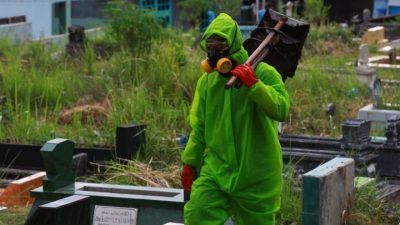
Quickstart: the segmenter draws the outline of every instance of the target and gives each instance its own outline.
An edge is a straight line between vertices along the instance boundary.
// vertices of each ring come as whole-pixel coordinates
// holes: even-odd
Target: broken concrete
[[[34,199],[30,197],[30,191],[41,186],[43,182],[43,177],[47,174],[44,172],[40,172],[33,175],[17,180],[13,181],[2,191],[0,191],[0,205],[9,207],[12,206],[25,206],[33,203]]]

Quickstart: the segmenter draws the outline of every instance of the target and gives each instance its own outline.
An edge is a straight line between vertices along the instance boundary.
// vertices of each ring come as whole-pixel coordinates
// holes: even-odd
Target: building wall
[[[83,1],[72,1],[71,10],[71,24],[74,25],[79,25],[83,26],[87,29],[90,28],[99,27],[104,25],[104,15],[103,11],[105,8],[108,0],[85,0]]]
[[[39,1],[35,0],[15,0],[14,2],[10,1],[5,2],[0,0],[0,18],[7,17],[19,16],[26,15],[26,20],[32,24],[32,35],[33,39],[37,39],[41,37],[46,37],[52,35],[52,4],[58,2],[65,2],[65,0],[43,0]]]
[[[32,24],[30,23],[14,23],[16,24],[12,24],[0,25],[0,39],[3,38],[8,38],[11,42],[12,43],[16,43],[26,41],[28,41],[32,39]]]

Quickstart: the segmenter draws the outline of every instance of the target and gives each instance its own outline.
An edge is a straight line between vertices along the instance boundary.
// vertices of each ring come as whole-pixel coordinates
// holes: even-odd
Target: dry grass
[[[176,188],[180,187],[180,168],[176,165],[169,165],[164,162],[158,161],[154,161],[151,159],[146,163],[141,162],[137,160],[131,160],[119,159],[113,162],[109,162],[105,164],[101,164],[95,163],[93,165],[97,166],[98,174],[94,174],[99,180],[105,183],[114,183],[131,185],[135,185],[157,187]]]

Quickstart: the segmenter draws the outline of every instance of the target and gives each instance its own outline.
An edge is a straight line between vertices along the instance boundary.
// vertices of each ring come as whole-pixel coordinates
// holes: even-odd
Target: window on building
[[[140,2],[140,6],[141,8],[152,9],[155,11],[157,17],[161,20],[163,25],[166,26],[170,26],[172,23],[172,1],[170,0],[141,0]]]
[[[26,16],[14,16],[16,17],[12,17],[0,18],[0,25],[11,24],[15,23],[19,23],[26,22]]]

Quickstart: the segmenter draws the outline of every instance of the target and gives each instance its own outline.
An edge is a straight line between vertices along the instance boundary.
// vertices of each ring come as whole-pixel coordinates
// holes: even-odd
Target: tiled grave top
[[[134,186],[124,185],[103,184],[89,183],[84,183],[76,182],[75,185],[70,185],[59,189],[52,193],[57,194],[61,194],[70,195],[74,194],[79,195],[83,195],[97,197],[108,197],[124,199],[138,199],[142,200],[170,202],[182,203],[184,202],[183,193],[182,189],[163,188],[153,187]],[[32,193],[33,196],[44,194],[50,194],[47,192],[43,192],[42,187],[35,189]]]
[[[320,166],[311,171],[307,172],[304,176],[323,177],[336,171],[342,167],[344,167],[354,160],[354,159],[349,158],[345,158],[337,157],[339,158],[335,158]]]

